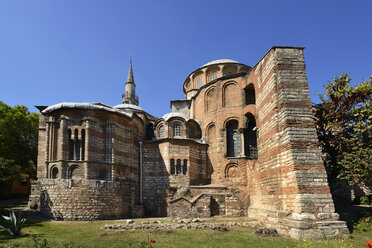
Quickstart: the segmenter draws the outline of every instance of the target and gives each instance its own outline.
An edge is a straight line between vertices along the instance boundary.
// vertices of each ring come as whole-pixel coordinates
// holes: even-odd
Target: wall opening
[[[254,117],[251,113],[247,113],[249,114],[246,114],[246,127],[244,131],[244,144],[245,156],[251,159],[257,159],[258,155],[257,144],[257,131],[256,122]]]
[[[255,90],[253,84],[249,84],[244,90],[245,94],[245,104],[247,105],[251,104],[255,104]]]

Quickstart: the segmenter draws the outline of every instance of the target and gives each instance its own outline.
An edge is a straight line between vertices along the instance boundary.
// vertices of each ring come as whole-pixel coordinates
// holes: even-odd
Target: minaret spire
[[[125,104],[129,104],[138,105],[139,101],[138,102],[138,98],[135,93],[135,86],[133,72],[132,63],[132,59],[130,56],[130,63],[127,80],[125,86],[125,92],[122,96],[122,103]]]
[[[134,84],[133,70],[132,67],[132,59],[130,56],[130,65],[128,73],[127,82],[127,83],[130,82]]]

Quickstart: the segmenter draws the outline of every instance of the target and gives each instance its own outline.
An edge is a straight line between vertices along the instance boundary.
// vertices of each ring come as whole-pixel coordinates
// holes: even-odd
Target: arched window
[[[179,159],[177,159],[176,173],[177,175],[182,173],[181,160]]]
[[[174,159],[171,159],[170,162],[171,163],[170,166],[170,172],[171,170],[170,174],[173,175],[175,174],[175,163]]]
[[[159,127],[159,138],[165,138],[165,129],[163,125]]]
[[[209,77],[209,82],[213,81],[213,80],[217,79],[217,73],[212,73]]]
[[[59,171],[57,167],[53,166],[55,167],[52,167],[51,174],[51,178],[56,179],[58,176]]]
[[[200,76],[197,80],[197,88],[199,89],[202,85],[202,79]]]
[[[255,92],[253,84],[249,84],[244,90],[245,94],[245,104],[247,105],[251,104],[255,104]]]
[[[177,124],[173,125],[173,137],[180,136],[181,136],[181,133],[182,129],[180,124]]]
[[[246,127],[244,131],[244,144],[245,156],[251,159],[257,159],[258,155],[257,144],[257,131],[256,122],[254,116],[250,113],[249,112],[246,116]]]
[[[226,129],[227,147],[227,157],[239,157],[240,155],[240,134],[238,131],[238,121],[234,120],[230,120],[226,125]]]
[[[188,160],[184,159],[182,169],[183,175],[186,175],[187,173],[187,161]]]

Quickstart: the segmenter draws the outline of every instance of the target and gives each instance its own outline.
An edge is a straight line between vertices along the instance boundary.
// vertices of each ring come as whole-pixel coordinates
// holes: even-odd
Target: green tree
[[[355,184],[372,189],[372,129],[371,125],[372,117],[372,77],[358,84],[354,88],[351,84],[351,79],[348,74],[343,74],[339,77],[335,77],[334,81],[329,81],[325,88],[325,93],[319,94],[321,102],[315,106],[315,116],[320,144],[325,157],[326,167],[331,180],[338,179],[346,179],[350,185]]]
[[[23,106],[18,106],[11,107],[0,101],[0,174],[1,178],[0,183],[1,192],[10,192],[11,183],[13,180],[19,178],[19,171],[27,171],[30,173],[36,173],[37,153],[38,123],[38,114],[29,112],[27,107]]]

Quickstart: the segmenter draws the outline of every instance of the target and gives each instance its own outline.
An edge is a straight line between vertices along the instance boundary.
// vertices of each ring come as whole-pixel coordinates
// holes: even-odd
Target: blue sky
[[[318,98],[314,93],[322,91],[325,83],[344,72],[350,72],[353,82],[359,82],[372,74],[372,4],[372,0],[344,1],[328,1],[324,0],[296,1],[200,0],[177,1],[173,0],[140,1],[109,0],[105,1],[85,0],[44,1],[36,0],[0,0],[0,100],[9,105],[25,105],[35,112],[34,105],[50,105],[62,102],[100,102],[113,106],[120,103],[129,65],[129,56],[133,57],[134,75],[141,107],[155,116],[161,116],[170,111],[169,100],[183,99],[182,84],[189,73],[209,61],[226,58],[233,59],[253,67],[272,46],[304,46],[307,73],[312,101],[317,102]]]

